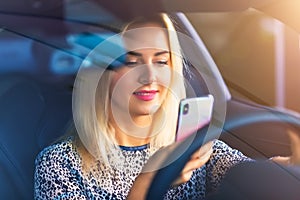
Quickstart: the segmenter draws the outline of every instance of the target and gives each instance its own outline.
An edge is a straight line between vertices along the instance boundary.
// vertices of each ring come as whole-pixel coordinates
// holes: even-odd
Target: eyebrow
[[[131,51],[127,52],[127,54],[139,57],[143,56],[141,55],[143,54],[134,51]],[[163,51],[157,52],[153,55],[156,56],[157,56],[168,53],[170,52],[165,50]]]

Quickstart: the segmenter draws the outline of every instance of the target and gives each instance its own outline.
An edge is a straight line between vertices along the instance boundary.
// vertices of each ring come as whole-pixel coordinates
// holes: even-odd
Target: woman
[[[120,66],[99,66],[83,69],[79,74],[76,81],[74,92],[73,112],[76,132],[73,137],[68,138],[43,150],[36,159],[35,184],[35,199],[144,199],[156,168],[151,168],[165,158],[169,149],[173,147],[176,128],[177,112],[180,99],[185,98],[185,91],[183,75],[183,63],[178,40],[173,24],[167,15],[162,14],[148,19],[139,19],[128,24],[121,34],[123,44],[126,50],[126,61]],[[221,141],[216,140],[208,142],[193,154],[172,186],[166,194],[165,199],[204,199],[206,194],[215,190],[228,169],[241,162],[250,160],[237,150],[233,150]]]

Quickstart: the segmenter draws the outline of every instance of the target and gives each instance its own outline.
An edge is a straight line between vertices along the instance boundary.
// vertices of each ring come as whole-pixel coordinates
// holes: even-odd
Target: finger
[[[183,168],[182,173],[186,173],[186,172],[194,170],[198,168],[199,168],[205,164],[206,163],[201,162],[203,161],[196,158],[194,159],[193,159],[186,163],[185,167]]]
[[[195,156],[191,159],[196,159],[202,163],[203,164],[204,164],[208,161],[211,156],[212,152],[213,154],[213,149],[211,149],[213,148],[209,149],[205,152],[201,152],[201,154],[197,156]]]
[[[291,130],[289,130],[288,133],[291,143],[291,149],[292,153],[291,160],[291,164],[298,165],[300,165],[300,138],[298,134]]]
[[[214,142],[209,142],[201,147],[201,148],[192,155],[191,159],[187,162],[179,176],[172,184],[173,186],[181,184],[186,182],[189,181],[192,175],[194,170],[199,168],[203,166],[209,159],[213,151],[212,147],[213,143]]]
[[[286,166],[290,164],[290,160],[291,158],[290,157],[276,156],[269,159],[277,163],[282,165],[286,165]]]
[[[187,162],[182,171],[178,179],[177,178],[177,183],[180,179],[180,182],[188,181],[187,180],[186,178],[189,177],[189,178],[191,177],[186,175],[188,174],[192,174],[193,171],[203,166],[209,159],[211,155],[211,152],[209,152],[213,150],[209,150],[205,155],[200,158],[193,158],[189,161]]]
[[[202,159],[196,158],[194,158],[189,161],[185,166],[182,171],[179,177],[174,181],[172,185],[174,186],[177,185],[182,184],[190,180],[191,176],[192,178],[193,171],[203,166],[209,159],[211,155],[212,149],[211,148],[205,155],[200,158]]]
[[[185,183],[190,180],[191,176],[192,178],[193,171],[187,171],[187,172],[180,174],[180,175],[172,184],[172,186],[177,186],[181,184]]]
[[[204,155],[208,152],[212,152],[213,141],[211,141],[207,143],[200,147],[192,156],[192,158],[198,158],[204,156],[206,156]]]

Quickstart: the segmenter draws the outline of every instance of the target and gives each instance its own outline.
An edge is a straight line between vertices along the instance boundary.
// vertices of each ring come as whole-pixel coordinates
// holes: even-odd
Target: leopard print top
[[[113,170],[100,165],[96,168],[97,174],[97,178],[93,173],[89,175],[84,175],[81,166],[81,159],[72,142],[72,138],[45,148],[36,158],[35,182],[34,191],[35,199],[103,199],[125,199],[135,179],[141,171],[143,167],[150,155],[149,146],[145,145],[136,147],[121,147],[121,151],[125,156],[126,161],[122,169],[117,169]],[[195,170],[190,180],[187,182],[178,186],[170,188],[165,195],[165,199],[204,199],[208,193],[215,190],[226,173],[229,168],[238,163],[251,160],[240,152],[231,148],[223,142],[215,139],[213,147],[213,153],[208,162],[203,166]]]

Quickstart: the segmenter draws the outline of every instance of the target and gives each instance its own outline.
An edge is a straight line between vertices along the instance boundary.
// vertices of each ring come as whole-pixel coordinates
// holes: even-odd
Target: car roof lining
[[[54,0],[50,1],[28,0],[21,3],[17,0],[13,0],[9,1],[0,1],[0,14],[15,15],[20,15],[36,17],[44,17],[67,20],[81,21],[85,23],[94,23],[114,21],[117,19],[123,21],[127,21],[138,16],[152,15],[153,13],[162,12],[172,13],[177,12],[189,13],[196,12],[239,12],[244,11],[250,8],[254,8],[271,16],[294,28],[296,31],[300,32],[300,23],[299,19],[300,15],[299,11],[300,7],[300,2],[297,0],[218,0],[190,0],[186,1],[178,0],[137,0],[117,1],[119,2],[105,0],[73,1],[68,1]],[[88,8],[83,10],[89,10],[89,13],[81,12],[81,7]]]

